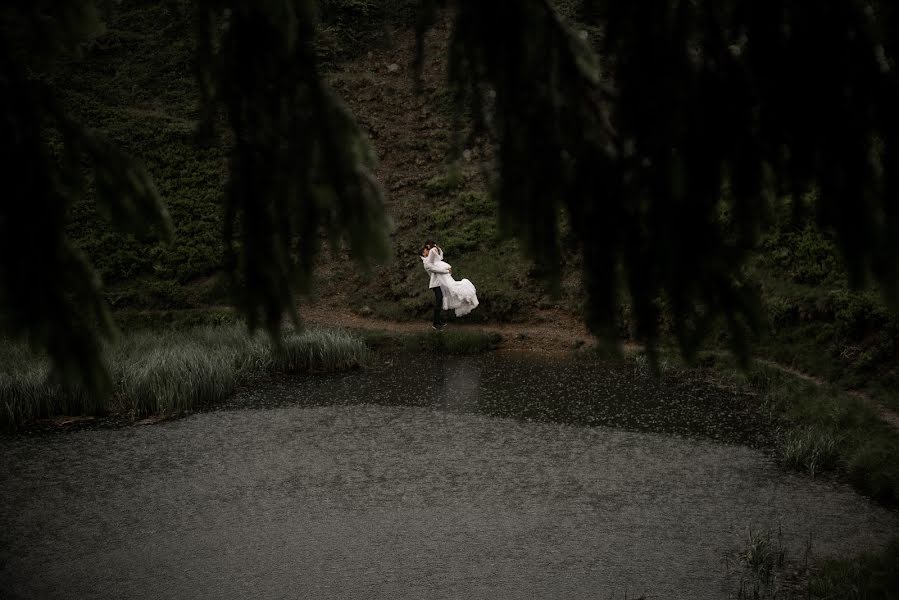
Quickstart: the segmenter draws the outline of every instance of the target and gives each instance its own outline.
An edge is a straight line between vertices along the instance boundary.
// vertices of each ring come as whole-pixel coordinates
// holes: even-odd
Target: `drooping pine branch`
[[[0,168],[5,190],[0,205],[0,330],[28,340],[35,349],[46,350],[66,382],[83,386],[90,395],[101,395],[109,390],[108,376],[101,359],[100,337],[112,335],[113,327],[97,275],[64,232],[68,208],[85,190],[85,167],[94,184],[99,210],[120,229],[142,235],[156,231],[166,235],[171,232],[167,212],[145,168],[97,133],[72,120],[58,105],[51,90],[43,81],[44,70],[60,52],[78,52],[78,43],[98,27],[92,1],[76,2],[11,2],[0,9]]]
[[[746,260],[768,218],[772,203],[785,194],[817,193],[816,212],[820,226],[833,230],[857,284],[872,276],[895,304],[899,299],[899,220],[896,200],[897,156],[897,73],[894,59],[896,16],[889,3],[848,0],[824,3],[766,1],[590,0],[580,14],[595,20],[601,34],[592,52],[543,0],[502,3],[459,0],[449,3],[454,18],[449,77],[477,121],[487,123],[496,143],[495,193],[502,216],[538,261],[553,265],[557,258],[557,210],[563,206],[583,251],[589,325],[597,332],[612,330],[619,301],[629,298],[639,335],[651,342],[657,337],[664,313],[673,318],[672,328],[686,354],[692,353],[717,319],[724,319],[739,350],[758,321],[758,297],[744,277]]]
[[[371,172],[375,157],[350,112],[328,88],[317,68],[313,46],[315,18],[313,2],[306,0],[282,0],[267,3],[233,0],[200,3],[201,55],[208,60],[199,76],[208,108],[210,104],[223,108],[234,140],[227,196],[226,236],[230,254],[229,267],[238,291],[238,303],[247,315],[251,328],[263,322],[270,331],[277,332],[285,310],[296,318],[295,294],[308,289],[315,258],[325,237],[336,247],[346,240],[355,259],[364,265],[388,256],[387,221],[382,204],[382,192]]]

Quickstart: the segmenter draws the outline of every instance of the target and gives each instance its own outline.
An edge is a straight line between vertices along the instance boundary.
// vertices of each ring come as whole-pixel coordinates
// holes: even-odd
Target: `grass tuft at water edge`
[[[330,372],[350,369],[367,364],[370,352],[361,338],[340,330],[313,329],[289,330],[283,335],[279,346],[273,346],[271,339],[262,333],[250,334],[242,324],[198,327],[187,331],[139,331],[124,336],[104,348],[104,358],[114,381],[114,394],[103,400],[93,398],[77,389],[67,389],[54,381],[47,358],[34,355],[24,343],[0,343],[0,428],[14,428],[24,423],[55,415],[82,415],[123,414],[132,417],[177,414],[221,401],[231,394],[238,383],[252,374]]]

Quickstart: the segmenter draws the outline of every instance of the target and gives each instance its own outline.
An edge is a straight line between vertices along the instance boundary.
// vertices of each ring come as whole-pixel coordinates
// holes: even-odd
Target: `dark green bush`
[[[899,597],[899,540],[895,540],[882,552],[866,554],[854,559],[835,559],[826,561],[811,578],[808,585],[809,596],[814,599],[829,600],[833,599],[848,600],[894,600]]]
[[[845,277],[842,262],[834,243],[824,235],[812,224],[807,224],[799,228],[786,227],[775,231],[767,237],[763,245],[763,264],[779,273],[783,273],[789,280],[799,284],[818,285],[837,282]]]
[[[456,168],[450,168],[447,173],[436,176],[427,181],[424,185],[424,190],[427,195],[432,197],[445,196],[450,192],[459,188],[463,183],[463,179],[460,171]]]

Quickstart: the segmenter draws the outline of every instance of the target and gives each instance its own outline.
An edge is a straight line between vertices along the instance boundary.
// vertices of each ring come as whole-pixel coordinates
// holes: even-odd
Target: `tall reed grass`
[[[746,545],[743,551],[738,555],[742,569],[737,596],[738,600],[747,599],[780,598],[786,596],[782,579],[786,561],[786,552],[784,548],[780,528],[776,533],[772,530],[754,531],[750,527]]]
[[[369,350],[360,338],[339,330],[309,329],[300,331],[288,330],[282,337],[280,346],[273,346],[269,337],[261,333],[250,335],[242,324],[206,326],[185,331],[139,331],[123,337],[105,347],[104,358],[114,383],[114,392],[110,398],[93,398],[78,389],[66,388],[53,380],[49,361],[30,352],[26,345],[18,343],[0,343],[0,427],[11,428],[38,419],[59,414],[74,415],[121,414],[133,417],[175,414],[215,403],[230,395],[238,383],[252,375],[272,372],[291,373],[333,372],[363,366],[369,359]]]

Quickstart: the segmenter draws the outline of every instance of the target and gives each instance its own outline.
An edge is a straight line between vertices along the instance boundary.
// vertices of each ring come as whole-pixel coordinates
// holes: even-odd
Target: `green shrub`
[[[457,167],[450,167],[446,173],[433,177],[424,184],[424,190],[427,195],[431,197],[445,195],[461,186],[464,181],[461,170]]]
[[[859,437],[847,453],[847,471],[850,479],[858,488],[878,500],[889,502],[899,500],[899,464],[897,464],[897,452],[899,452],[899,444],[886,445],[876,436],[867,436],[860,432]]]
[[[791,281],[802,284],[818,285],[840,281],[845,275],[841,259],[834,243],[824,235],[811,223],[807,223],[800,229],[785,226],[773,232],[764,240],[762,258],[763,264],[779,273],[783,273]]]
[[[880,552],[868,553],[854,559],[839,559],[826,561],[817,572],[813,574],[808,584],[809,597],[822,600],[838,599],[843,600],[894,600],[899,598],[899,540],[894,540],[887,548]]]
[[[458,254],[480,250],[490,252],[489,248],[484,248],[498,240],[499,236],[495,219],[491,217],[482,217],[470,218],[466,216],[460,216],[453,226],[441,229],[442,233],[442,243],[444,248]]]

